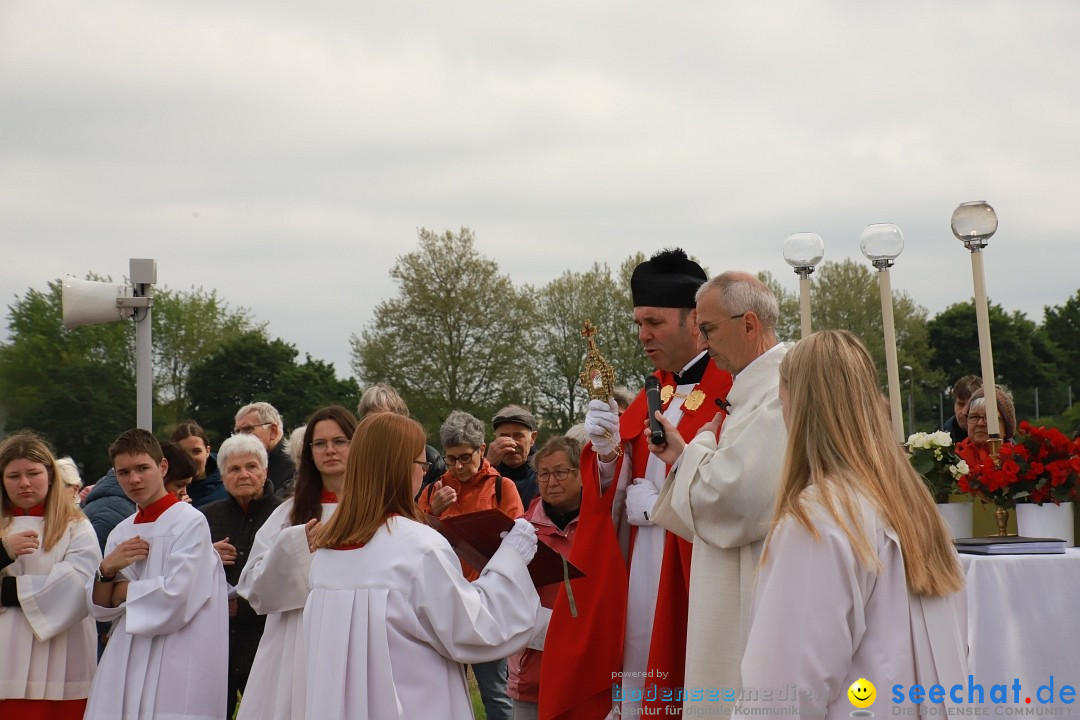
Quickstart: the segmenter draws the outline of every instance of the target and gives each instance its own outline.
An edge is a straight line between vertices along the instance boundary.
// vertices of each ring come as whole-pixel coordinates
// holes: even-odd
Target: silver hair
[[[272,423],[276,424],[280,431],[284,434],[284,428],[282,418],[280,414],[276,408],[267,402],[255,402],[244,406],[238,410],[235,416],[234,422],[239,421],[241,417],[253,411],[256,411],[261,423]]]
[[[461,445],[466,445],[476,449],[485,443],[485,427],[482,421],[464,411],[453,411],[440,428],[440,440],[444,449]]]
[[[366,389],[360,398],[357,408],[357,420],[363,419],[365,415],[375,411],[386,411],[409,417],[408,407],[397,391],[390,385],[380,382]]]
[[[303,439],[307,426],[303,425],[295,429],[284,442],[286,443],[284,449],[293,461],[295,467],[299,469],[303,447]]]
[[[725,272],[709,280],[698,289],[695,300],[699,302],[704,295],[715,290],[719,295],[719,303],[725,314],[734,315],[741,313],[752,312],[757,316],[765,331],[774,331],[779,314],[778,302],[770,289],[763,283],[755,278],[746,276],[742,273]]]
[[[82,487],[82,481],[75,461],[69,457],[63,457],[56,460],[56,464],[59,470],[62,481],[66,486],[75,487]]]
[[[252,435],[239,434],[230,436],[220,445],[217,455],[218,466],[224,476],[229,459],[234,456],[255,455],[264,471],[268,466],[268,456],[265,448],[260,440]]]

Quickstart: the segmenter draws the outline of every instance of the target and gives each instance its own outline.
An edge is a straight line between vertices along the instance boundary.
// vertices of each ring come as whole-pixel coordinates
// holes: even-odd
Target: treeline
[[[600,262],[582,270],[568,270],[542,287],[519,285],[476,249],[473,233],[466,227],[457,232],[420,230],[416,249],[401,256],[391,271],[398,294],[378,304],[370,321],[352,336],[352,369],[357,379],[338,380],[331,365],[306,354],[302,362],[295,346],[270,336],[247,308],[231,308],[215,291],[159,289],[154,303],[155,429],[162,434],[182,419],[195,418],[219,441],[231,431],[234,410],[255,398],[269,401],[281,410],[291,430],[319,406],[335,401],[354,408],[362,386],[383,380],[397,387],[433,439],[442,420],[454,409],[464,409],[484,419],[509,401],[530,405],[551,432],[564,430],[581,418],[586,397],[578,378],[585,345],[580,333],[585,318],[598,327],[597,344],[617,369],[618,381],[636,391],[650,370],[633,322],[628,277],[645,254],[633,253],[614,268]],[[61,452],[77,458],[91,481],[107,467],[106,444],[134,422],[134,326],[128,322],[66,330],[61,325],[60,280],[43,290],[31,289],[8,307],[8,339],[0,348],[0,406],[6,430],[30,427],[46,435]],[[1080,405],[1068,406],[1080,386],[1080,289],[1060,305],[1046,308],[1040,323],[992,304],[990,318],[997,380],[1013,389],[1019,416],[1057,424],[1069,432],[1080,424]],[[905,421],[913,398],[916,429],[933,429],[952,413],[949,387],[959,376],[980,371],[974,304],[957,302],[932,318],[904,291],[895,292],[894,306]],[[812,277],[813,328],[846,328],[861,336],[875,356],[885,386],[884,347],[877,279],[869,264],[848,260],[824,262]],[[781,339],[798,339],[798,299],[765,272],[762,276],[781,302]]]

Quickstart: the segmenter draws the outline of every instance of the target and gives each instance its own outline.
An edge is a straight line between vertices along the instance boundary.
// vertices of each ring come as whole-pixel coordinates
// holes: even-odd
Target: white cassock
[[[266,623],[237,715],[237,720],[302,720],[304,716],[305,688],[305,642],[302,632],[302,612],[310,590],[309,577],[312,555],[309,549],[304,525],[289,524],[294,501],[290,498],[277,507],[257,533],[249,558],[237,585],[238,594],[247,599],[257,613],[267,615]],[[326,523],[338,505],[324,502],[321,507],[321,521]]]
[[[851,684],[863,677],[876,685],[877,699],[869,709],[879,718],[899,712],[910,717],[920,716],[913,704],[893,704],[890,689],[894,684],[950,687],[967,681],[966,648],[966,605],[963,591],[944,598],[911,595],[907,587],[900,540],[868,501],[860,497],[861,522],[881,565],[880,570],[861,566],[846,534],[824,510],[812,485],[802,496],[821,538],[815,540],[801,523],[788,516],[773,530],[767,557],[757,580],[750,631],[742,666],[744,700],[740,710],[777,709],[767,715],[782,715],[777,710],[798,706],[798,717],[849,718],[854,708],[846,695]],[[929,708],[924,704],[922,712],[947,716],[946,707]],[[771,689],[772,700],[764,696]]]
[[[778,344],[752,362],[736,375],[727,397],[731,409],[716,440],[711,433],[699,433],[685,448],[675,468],[670,474],[651,515],[654,522],[693,542],[687,626],[684,715],[731,714],[741,684],[739,670],[748,629],[757,561],[771,521],[787,439],[778,393],[780,364],[787,348]],[[707,699],[710,692],[720,694],[720,701]]]
[[[79,520],[71,522],[57,543],[48,551],[42,549],[19,557],[0,572],[0,576],[15,576],[20,606],[0,609],[0,698],[21,699],[74,700],[88,697],[96,665],[97,636],[93,621],[89,617],[84,592],[88,579],[93,577],[101,560],[101,554],[93,528],[89,521],[80,516]],[[34,529],[40,540],[44,540],[44,517],[19,516],[12,519],[8,534]]]
[[[307,717],[322,720],[382,720],[434,718],[441,720],[473,720],[463,663],[486,662],[509,656],[525,648],[540,622],[540,602],[522,558],[510,548],[500,547],[473,584],[463,578],[458,558],[446,540],[430,527],[401,517],[391,517],[366,546],[355,550],[317,550],[311,571],[312,591],[303,615],[308,641]]]
[[[119,543],[137,536],[149,542],[149,557],[122,570],[118,579],[129,581],[126,601],[116,608],[104,608],[93,603],[93,578],[85,589],[93,619],[100,621],[120,620],[114,627],[99,666],[84,718],[168,720],[180,719],[221,720],[226,712],[228,641],[228,605],[225,576],[219,556],[213,548],[206,518],[188,503],[171,504],[154,522],[134,524],[134,515],[122,521],[109,535],[105,552],[107,556]]]

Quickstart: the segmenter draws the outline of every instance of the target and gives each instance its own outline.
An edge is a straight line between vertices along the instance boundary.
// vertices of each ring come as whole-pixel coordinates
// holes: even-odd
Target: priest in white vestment
[[[389,412],[366,417],[354,436],[338,512],[315,537],[316,552],[311,571],[312,590],[303,614],[307,643],[307,717],[323,720],[387,720],[437,717],[443,720],[469,720],[473,717],[463,664],[491,661],[521,651],[541,629],[540,603],[526,566],[536,552],[536,532],[530,523],[519,518],[474,583],[463,579],[459,561],[447,540],[426,524],[414,501],[427,468],[424,430],[413,420]]]
[[[85,718],[92,719],[221,720],[224,713],[227,682],[228,628],[226,581],[220,560],[212,545],[205,516],[164,489],[164,476],[168,465],[155,438],[145,430],[128,430],[109,448],[119,484],[139,508],[135,515],[122,521],[110,534],[97,576],[86,587],[92,617],[99,621],[117,621],[95,675]]]
[[[739,711],[752,715],[847,718],[855,714],[919,716],[952,714],[950,688],[967,681],[963,575],[948,532],[928,490],[895,440],[873,362],[859,339],[847,331],[821,331],[799,342],[782,362],[780,390],[789,437],[774,528],[767,539],[755,594],[751,627],[742,666],[743,691]],[[925,703],[918,707],[907,696],[897,703],[892,688],[921,684]],[[929,690],[937,684],[945,690],[935,697]]]
[[[693,542],[687,635],[684,714],[730,714],[741,686],[739,668],[749,626],[754,574],[775,502],[786,436],[778,396],[778,368],[787,348],[777,343],[775,332],[778,309],[773,293],[752,274],[728,271],[710,280],[697,293],[697,323],[714,364],[735,376],[726,401],[727,416],[717,438],[720,414],[686,445],[665,418],[661,418],[668,440],[664,447],[649,446],[664,461],[677,464],[669,475],[651,514],[654,522]]]

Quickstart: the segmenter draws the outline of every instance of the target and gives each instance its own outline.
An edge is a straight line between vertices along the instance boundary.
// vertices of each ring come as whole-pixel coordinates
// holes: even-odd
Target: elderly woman
[[[239,595],[247,599],[256,612],[267,615],[265,628],[251,669],[246,694],[237,713],[238,720],[302,720],[304,716],[305,688],[305,645],[302,630],[302,612],[310,590],[309,579],[314,535],[336,510],[348,460],[350,442],[358,424],[351,412],[341,406],[333,405],[318,410],[307,421],[293,496],[279,505],[257,534],[248,562],[240,577],[237,588]]]
[[[884,677],[895,687],[950,687],[968,678],[964,640],[963,574],[947,530],[926,487],[896,442],[870,354],[855,334],[828,329],[805,337],[786,354],[780,367],[779,395],[788,432],[786,452],[772,525],[760,560],[747,642],[741,668],[743,687],[756,689],[737,714],[781,715],[796,705],[799,717],[849,718],[853,704],[862,710],[877,701],[877,716],[886,714]],[[906,699],[887,703],[904,714],[946,713],[947,708],[929,706],[954,702],[931,693],[921,710]],[[864,677],[879,683],[877,699],[857,685]],[[780,695],[795,688],[794,696]]]
[[[498,509],[511,518],[523,516],[524,510],[514,482],[499,475],[485,456],[485,429],[482,422],[466,412],[454,411],[445,421],[440,431],[447,471],[441,478],[422,492],[418,503],[421,510],[441,518],[456,516],[487,509]],[[488,718],[492,720],[509,720],[512,714],[512,703],[507,693],[507,659],[477,664],[473,668]],[[471,581],[479,577],[479,571],[461,560],[464,577]]]
[[[317,549],[311,568],[311,593],[304,611],[304,628],[307,639],[307,717],[328,720],[438,717],[442,720],[471,720],[473,716],[462,663],[504,657],[525,647],[539,621],[539,601],[526,569],[536,550],[536,533],[526,520],[517,520],[475,583],[465,582],[449,542],[425,523],[413,500],[426,469],[424,430],[413,420],[393,413],[379,413],[364,419],[353,438],[339,510],[313,539]]]
[[[236,585],[249,557],[257,533],[281,502],[266,487],[268,458],[265,448],[258,439],[250,435],[236,435],[227,439],[220,447],[217,460],[223,471],[224,486],[228,496],[224,499],[212,502],[200,508],[207,519],[214,546],[222,561],[229,585]],[[239,693],[243,694],[265,624],[265,617],[256,613],[246,599],[234,596],[229,599],[229,671],[226,718],[232,718]]]
[[[957,451],[969,464],[982,462],[990,455],[989,436],[987,425],[987,413],[984,389],[980,388],[972,394],[967,406],[967,420],[968,438],[957,445]],[[1016,425],[1016,415],[1011,393],[1001,385],[995,386],[996,393],[999,431],[1003,441],[1011,441],[1015,435]]]
[[[52,453],[42,439],[27,432],[9,436],[0,446],[0,547],[0,639],[0,718],[24,719],[53,718],[60,720],[83,717],[96,665],[96,633],[86,605],[85,587],[95,575],[102,558],[92,526],[73,503]]]

